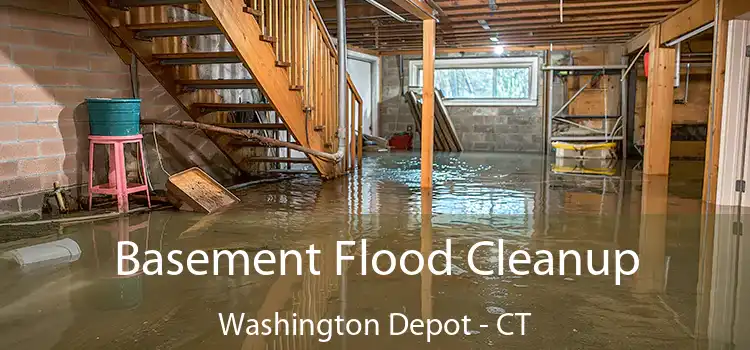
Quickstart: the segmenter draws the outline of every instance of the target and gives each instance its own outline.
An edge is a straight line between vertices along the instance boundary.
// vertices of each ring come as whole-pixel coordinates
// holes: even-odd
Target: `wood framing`
[[[393,0],[393,2],[411,14],[422,20],[435,19],[434,13],[435,11],[423,0]]]
[[[241,58],[248,70],[257,82],[261,90],[275,110],[283,117],[283,121],[287,126],[294,138],[298,140],[305,140],[307,118],[303,112],[304,108],[301,95],[289,93],[289,79],[286,69],[275,65],[276,55],[272,46],[261,40],[262,32],[257,22],[249,18],[247,14],[242,11],[245,5],[243,0],[202,0],[204,4],[210,9],[220,28]],[[311,156],[313,164],[321,174],[334,174],[333,164]],[[319,137],[309,137],[308,147],[319,150],[326,149]]]
[[[650,28],[648,28],[637,35],[632,39],[627,42],[625,46],[627,54],[633,54],[639,52],[643,47],[645,45],[650,42]]]
[[[714,20],[715,6],[714,0],[695,0],[674,13],[664,20],[661,24],[662,28],[660,38],[660,44],[663,44],[701,27]]]
[[[668,204],[668,176],[644,176],[642,183],[642,193],[640,223],[638,246],[638,255],[640,259],[641,268],[637,271],[634,277],[634,290],[638,293],[650,293],[663,291],[665,285],[666,243],[667,214]]]
[[[423,20],[423,83],[422,96],[423,100],[422,105],[421,147],[421,187],[424,189],[432,189],[432,183],[433,154],[434,126],[434,92],[435,39],[436,21],[432,19]]]
[[[683,6],[660,22],[661,32],[659,39],[659,44],[663,44],[690,32],[714,20],[715,8],[714,0],[694,0]],[[626,46],[628,53],[633,53],[637,51],[650,40],[650,28],[640,33],[627,42]]]
[[[672,117],[674,101],[674,82],[676,55],[675,49],[660,47],[659,41],[661,37],[660,25],[651,27],[649,66],[647,92],[644,168],[644,174],[651,175],[668,175],[669,171]]]
[[[708,123],[703,187],[702,200],[709,203],[715,203],[716,199],[719,165],[720,144],[722,128],[724,94],[728,37],[728,21],[724,16],[724,12],[721,8],[717,14],[717,26],[715,27],[714,42],[715,50],[712,65],[711,90]]]

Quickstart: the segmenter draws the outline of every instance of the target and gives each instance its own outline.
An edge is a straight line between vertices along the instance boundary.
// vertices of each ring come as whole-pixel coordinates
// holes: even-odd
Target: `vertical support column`
[[[640,261],[639,269],[636,273],[634,287],[636,293],[647,293],[662,292],[666,284],[666,236],[668,197],[668,178],[664,176],[648,176],[644,175],[642,185],[642,193],[639,240],[638,245],[638,254]]]
[[[423,191],[421,195],[421,216],[420,249],[424,260],[426,261],[433,250],[432,211],[432,192]],[[421,271],[420,281],[421,283],[420,289],[421,311],[422,319],[424,320],[433,318],[433,306],[432,293],[433,277],[431,271],[426,268]]]
[[[676,53],[674,49],[660,47],[660,35],[661,29],[659,25],[651,27],[650,44],[650,50],[646,113],[644,175],[668,175],[669,169],[672,115],[674,102],[674,82]]]
[[[434,135],[434,75],[435,53],[435,43],[436,21],[433,19],[423,20],[423,91],[421,137],[421,187],[424,189],[432,189],[432,182],[433,149]]]
[[[715,16],[714,38],[710,98],[709,117],[708,121],[705,163],[702,201],[709,203],[716,203],[719,163],[720,142],[721,138],[723,114],[723,108],[726,64],[727,58],[728,30],[728,21],[724,17],[724,7],[718,7]]]

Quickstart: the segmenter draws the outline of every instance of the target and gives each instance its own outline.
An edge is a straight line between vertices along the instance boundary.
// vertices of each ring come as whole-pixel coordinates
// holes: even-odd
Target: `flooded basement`
[[[108,220],[63,225],[43,237],[2,243],[0,253],[47,242],[71,239],[81,251],[71,262],[26,268],[4,267],[0,271],[0,349],[514,349],[750,349],[750,273],[747,268],[750,246],[741,229],[743,217],[736,217],[727,209],[717,209],[717,214],[702,219],[700,202],[702,162],[674,162],[669,183],[659,177],[643,181],[632,163],[611,174],[569,174],[553,166],[554,160],[535,155],[468,153],[436,156],[433,194],[420,193],[418,154],[397,153],[365,157],[362,173],[324,183],[313,177],[260,185],[237,193],[243,202],[223,212],[207,215],[166,210]],[[261,250],[304,249],[313,244],[324,252],[315,259],[321,275],[236,275],[118,276],[116,257],[119,241],[133,241],[143,250],[174,251],[245,251],[251,256]],[[616,285],[614,275],[480,275],[470,272],[466,252],[475,242],[504,240],[505,250],[592,250],[596,267],[613,261],[601,252],[631,249],[641,257],[638,272]],[[336,240],[368,239],[370,252],[387,249],[398,255],[410,249],[427,254],[452,241],[451,275],[361,274],[358,255],[339,277],[335,264]],[[223,335],[219,313],[260,319],[273,318],[322,320],[336,318],[380,321],[379,335],[313,335],[247,335],[243,329],[240,335]],[[389,333],[390,314],[399,313],[410,319],[472,319],[465,331],[434,336]],[[500,260],[496,249],[484,248],[475,261],[482,269],[495,270]],[[527,320],[509,316],[502,324],[505,336],[496,328],[498,314],[529,313]],[[0,227],[5,233],[16,228]]]

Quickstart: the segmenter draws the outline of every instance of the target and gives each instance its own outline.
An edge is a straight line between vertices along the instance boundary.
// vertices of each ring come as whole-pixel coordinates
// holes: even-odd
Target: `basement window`
[[[492,58],[439,59],[435,61],[435,87],[443,93],[445,104],[451,106],[536,106],[538,101],[538,72],[539,66],[537,57],[500,57]],[[419,60],[409,62],[409,85],[413,87],[423,87],[423,62]]]

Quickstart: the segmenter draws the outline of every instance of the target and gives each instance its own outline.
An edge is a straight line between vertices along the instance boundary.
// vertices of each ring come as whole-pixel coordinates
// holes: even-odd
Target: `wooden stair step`
[[[285,157],[270,157],[251,157],[245,158],[249,161],[254,162],[278,163],[311,163],[311,160],[308,158],[293,157],[289,158]]]
[[[211,125],[227,128],[234,129],[257,130],[286,130],[286,125],[279,123],[214,123]]]
[[[268,173],[285,174],[303,174],[314,175],[318,175],[318,172],[314,170],[296,169],[271,169],[267,171]]]
[[[175,82],[185,89],[195,90],[193,89],[253,89],[257,88],[257,83],[251,79],[203,79],[199,80],[179,80]]]
[[[202,0],[116,0],[110,2],[110,6],[118,8],[142,7],[157,6],[182,5],[195,4],[200,4]]]
[[[273,107],[269,104],[261,104],[239,103],[193,103],[191,106],[205,112],[226,111],[274,111]]]
[[[163,65],[182,65],[205,64],[218,64],[241,63],[241,60],[235,52],[231,51],[227,52],[200,52],[178,53],[154,54],[152,57]]]
[[[136,37],[140,39],[148,39],[156,37],[168,37],[189,36],[210,35],[223,34],[212,20],[205,20],[201,21],[187,21],[177,22],[149,23],[129,25],[126,27],[134,32]]]

